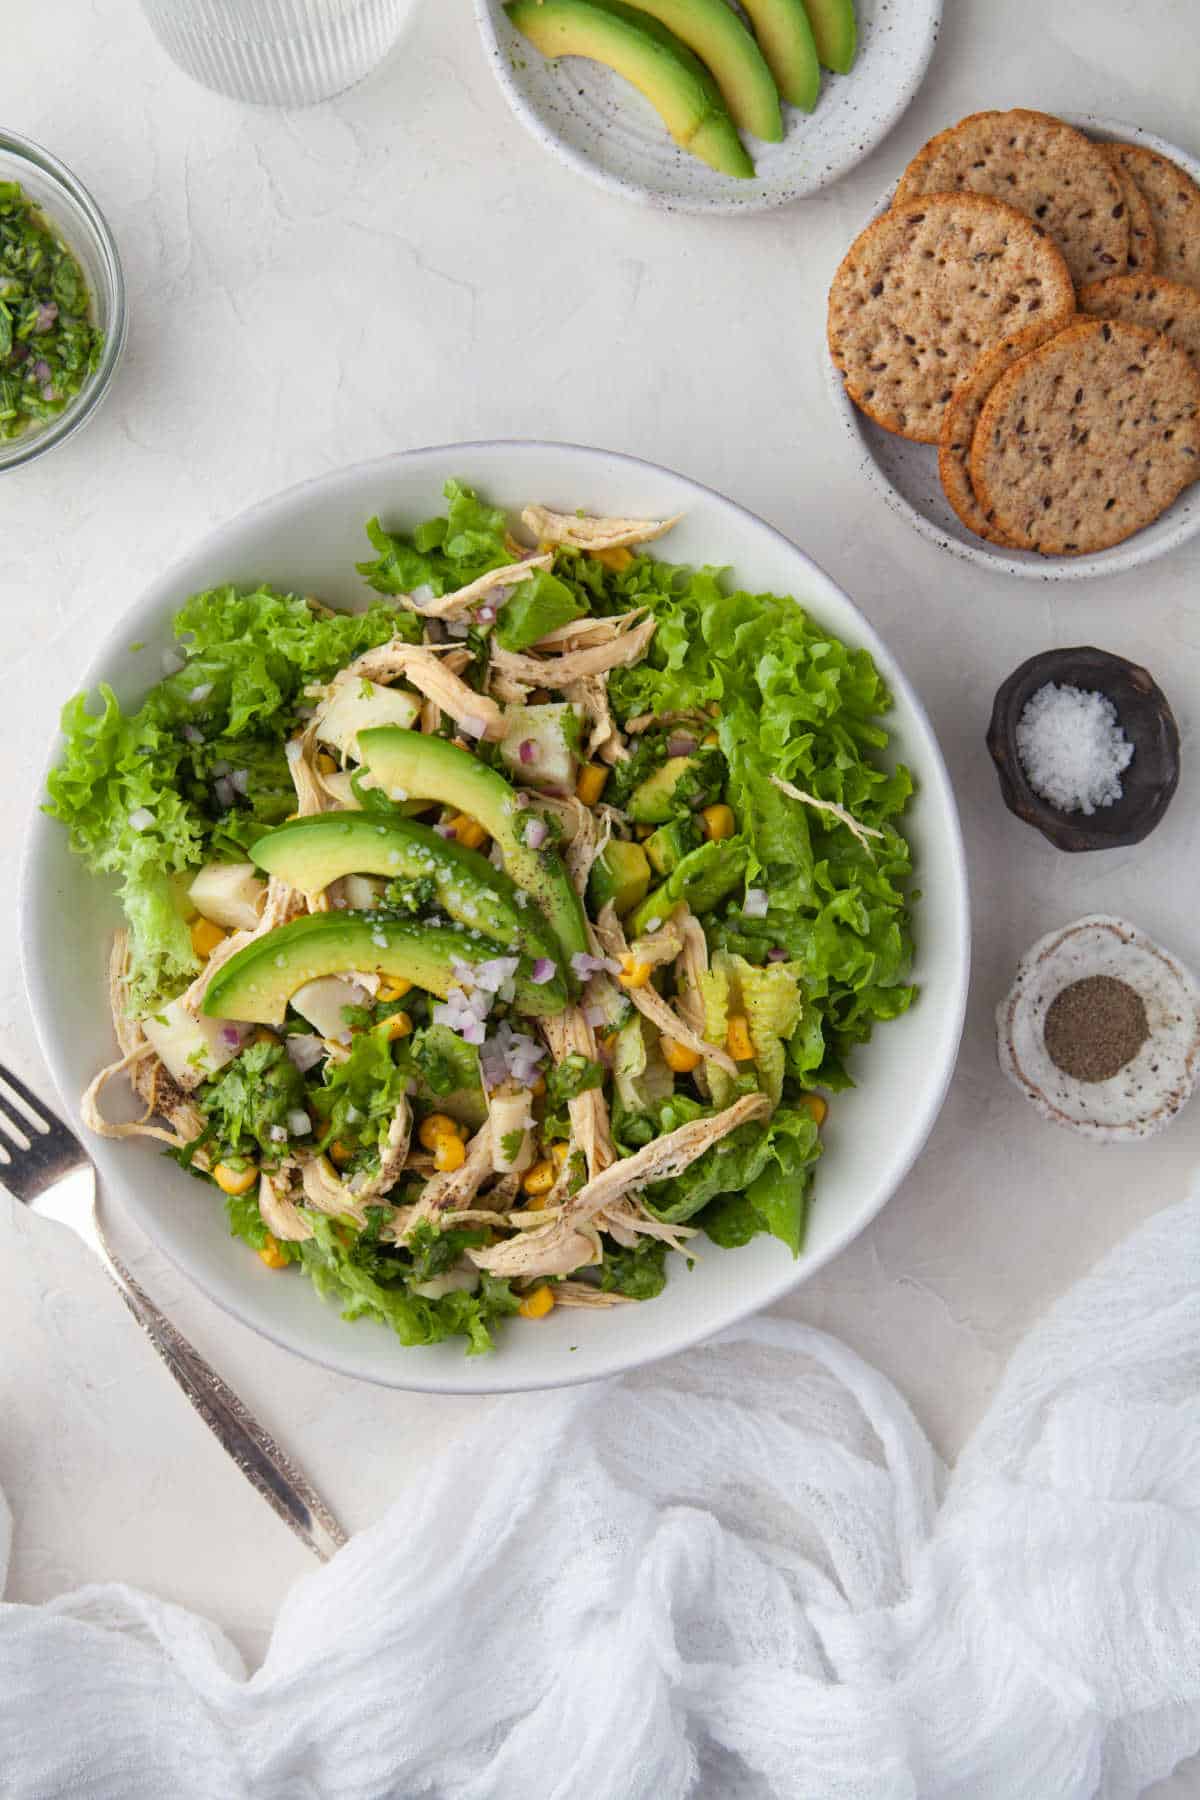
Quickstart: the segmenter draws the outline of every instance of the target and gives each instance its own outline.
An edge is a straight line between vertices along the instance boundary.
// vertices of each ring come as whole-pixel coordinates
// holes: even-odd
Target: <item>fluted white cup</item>
[[[278,106],[303,106],[329,97],[357,83],[391,51],[414,0],[141,0],[145,15],[164,48],[182,70],[206,86],[241,101]]]

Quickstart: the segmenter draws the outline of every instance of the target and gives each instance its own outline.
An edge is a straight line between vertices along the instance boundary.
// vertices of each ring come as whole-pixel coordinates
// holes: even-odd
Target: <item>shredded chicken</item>
[[[182,1149],[202,1135],[205,1119],[186,1092],[173,1080],[128,1009],[129,935],[123,929],[114,934],[108,966],[108,991],[110,1011],[121,1057],[98,1072],[81,1097],[81,1115],[86,1126],[98,1135],[112,1138],[145,1137]],[[121,1074],[127,1075],[134,1092],[145,1104],[145,1113],[136,1121],[111,1121],[102,1112],[101,1097],[110,1080]],[[200,1168],[209,1168],[209,1157],[202,1147],[194,1158]],[[167,1120],[167,1127],[150,1122],[157,1117]]]
[[[470,688],[457,673],[471,658],[459,645],[413,645],[401,639],[396,639],[364,652],[335,678],[335,685],[348,680],[366,679],[386,683],[400,675],[472,737],[497,740],[505,735],[502,712],[493,699]]]
[[[590,722],[590,728],[586,749],[588,758],[598,756],[604,761],[611,764],[626,759],[629,753],[613,718],[609,705],[606,679],[601,675],[592,675],[573,683],[565,690],[566,698],[581,707]]]
[[[628,997],[636,1008],[658,1031],[715,1064],[736,1079],[738,1066],[725,1050],[708,1042],[683,1013],[673,1008],[651,984],[627,988]],[[623,931],[612,904],[608,903],[601,911],[596,922],[596,932],[606,954],[618,958],[630,954]],[[680,951],[681,937],[672,931],[666,960],[672,960]],[[653,943],[651,939],[639,940],[644,946]]]
[[[488,688],[493,697],[505,705],[521,705],[527,701],[531,689],[529,685],[517,681],[506,675],[495,666],[494,660],[489,660]]]
[[[523,523],[541,544],[556,544],[586,550],[623,548],[653,541],[666,534],[683,517],[679,514],[662,521],[556,513],[540,505],[531,505],[522,512]]]
[[[540,653],[562,653],[591,648],[611,642],[646,616],[646,608],[638,607],[624,614],[602,617],[583,617],[556,628],[537,641],[533,648]]]
[[[676,1177],[708,1149],[743,1124],[763,1117],[771,1111],[768,1096],[757,1093],[743,1096],[713,1117],[692,1120],[611,1166],[587,1182],[564,1207],[560,1223],[565,1226],[593,1219],[627,1194],[640,1191],[645,1185]]]
[[[457,1212],[469,1206],[492,1171],[492,1143],[490,1126],[486,1122],[467,1143],[465,1161],[457,1170],[435,1173],[427,1182],[406,1226],[406,1236],[417,1225],[423,1222],[436,1223],[447,1212]]]
[[[469,616],[473,608],[492,596],[498,604],[506,597],[505,591],[540,570],[549,570],[553,565],[552,553],[540,553],[530,556],[526,554],[518,564],[505,566],[489,571],[472,583],[443,596],[419,602],[410,594],[398,595],[398,603],[427,619],[456,619]]]
[[[596,1216],[595,1223],[625,1248],[633,1248],[640,1237],[647,1236],[666,1242],[672,1250],[683,1250],[690,1239],[696,1235],[696,1229],[687,1225],[659,1220],[648,1213],[640,1196],[628,1195]]]
[[[348,1216],[361,1229],[366,1223],[365,1203],[351,1194],[348,1184],[343,1183],[327,1156],[310,1156],[303,1160],[300,1173],[302,1187],[306,1203],[315,1210],[328,1216]]]
[[[275,1171],[261,1171],[258,1192],[259,1212],[265,1225],[277,1239],[296,1242],[306,1241],[314,1235],[312,1226],[305,1218],[295,1199],[299,1184],[300,1175],[298,1162],[290,1158],[284,1160]]]
[[[702,1033],[705,1017],[702,993],[702,977],[708,973],[709,961],[707,940],[701,923],[686,907],[674,914],[671,922],[680,934],[683,943],[675,964],[676,997],[674,1006],[694,1030]]]
[[[554,1289],[555,1305],[568,1308],[607,1308],[628,1304],[636,1304],[635,1297],[616,1292],[606,1292],[589,1283],[566,1280],[560,1282]]]
[[[832,816],[845,826],[866,849],[870,851],[870,839],[881,839],[885,836],[882,831],[862,825],[848,810],[836,803],[818,798],[806,792],[790,782],[772,773],[769,778],[779,790],[800,803]]]
[[[589,648],[553,657],[541,658],[494,648],[492,655],[493,664],[505,676],[533,687],[542,686],[560,691],[585,678],[601,674],[615,667],[637,662],[643,655],[656,630],[656,620],[650,616],[626,632]]]
[[[309,1204],[317,1210],[332,1216],[349,1216],[361,1227],[366,1223],[366,1207],[376,1204],[395,1183],[405,1166],[410,1142],[412,1115],[407,1098],[401,1097],[392,1116],[377,1171],[364,1179],[343,1180],[326,1156],[309,1157],[303,1161],[301,1176],[304,1192]]]
[[[603,1249],[598,1231],[590,1225],[576,1226],[568,1224],[560,1214],[542,1229],[527,1232],[491,1247],[468,1248],[466,1254],[476,1267],[500,1277],[532,1279],[543,1276],[572,1274],[578,1269],[599,1264],[603,1259]]]
[[[640,962],[654,968],[675,960],[681,951],[683,940],[674,918],[669,918],[659,928],[636,939],[629,952],[636,962]],[[609,950],[605,954],[615,954]]]
[[[611,1135],[607,1104],[601,1089],[592,1087],[567,1102],[573,1138],[584,1154],[589,1178],[598,1174],[613,1162],[616,1154]],[[562,1014],[546,1016],[542,1021],[542,1029],[556,1064],[561,1063],[569,1054],[578,1053],[593,1061],[597,1059],[597,1047],[594,1033],[580,1006],[570,1006]]]
[[[699,709],[685,709],[660,713],[649,712],[634,716],[625,722],[624,729],[626,733],[636,735],[648,729],[683,723],[701,725],[708,729],[712,723],[711,716]]]
[[[300,817],[309,817],[334,808],[337,803],[326,789],[316,766],[317,745],[320,714],[318,709],[301,734],[289,741],[286,747],[286,758],[297,797],[297,809]]]

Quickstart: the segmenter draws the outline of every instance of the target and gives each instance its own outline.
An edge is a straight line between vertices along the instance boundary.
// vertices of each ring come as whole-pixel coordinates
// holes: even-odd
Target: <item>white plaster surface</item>
[[[928,134],[972,109],[1017,104],[1124,116],[1196,150],[1196,67],[1189,1],[953,0],[925,89],[889,141],[843,183],[796,207],[745,221],[655,216],[590,188],[543,154],[511,117],[483,59],[467,6],[423,0],[392,59],[358,89],[317,109],[289,114],[241,108],[192,85],[169,64],[128,0],[44,0],[3,9],[2,122],[41,140],[79,172],[111,220],[123,252],[132,312],[127,353],[110,399],[89,429],[50,457],[0,479],[0,707],[7,758],[0,796],[6,878],[0,889],[0,1054],[45,1089],[15,958],[15,861],[53,718],[93,645],[150,578],[214,524],[293,481],[397,447],[503,435],[567,438],[647,455],[724,490],[793,536],[846,587],[891,642],[928,704],[957,784],[975,890],[974,989],[958,1077],[924,1156],[875,1225],[781,1310],[836,1332],[893,1377],[945,1455],[953,1456],[984,1408],[1009,1351],[1045,1306],[1142,1218],[1183,1193],[1200,1151],[1200,1103],[1159,1140],[1121,1150],[1085,1144],[1037,1119],[996,1070],[991,1013],[1022,950],[1042,932],[1087,910],[1121,911],[1200,966],[1195,877],[1200,781],[1192,756],[1200,698],[1200,548],[1107,582],[1045,589],[964,567],[916,536],[856,477],[849,445],[833,421],[821,364],[825,290],[836,262],[882,188]],[[82,1249],[0,1197],[0,1479],[17,1517],[10,1599],[38,1601],[84,1581],[129,1580],[209,1614],[255,1659],[283,1594],[307,1562],[194,1417]],[[1165,687],[1183,729],[1185,777],[1163,825],[1137,849],[1067,858],[1005,812],[982,740],[994,688],[1030,652],[1075,641],[1144,660]],[[117,1218],[113,1234],[148,1289],[297,1454],[351,1528],[375,1519],[412,1466],[427,1462],[487,1404],[382,1392],[305,1365],[226,1318]],[[1186,1770],[1156,1791],[1165,1800],[1200,1792]]]

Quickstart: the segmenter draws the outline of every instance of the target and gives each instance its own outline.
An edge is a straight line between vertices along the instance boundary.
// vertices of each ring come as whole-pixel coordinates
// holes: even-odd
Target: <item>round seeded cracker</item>
[[[1117,321],[1088,319],[1078,322],[1021,358],[1000,377],[984,405],[970,454],[970,479],[979,503],[1016,546],[1047,554],[1072,554],[1109,548],[1156,519],[1200,470],[1200,377],[1183,350],[1163,336]]]
[[[964,191],[1001,198],[1041,225],[1061,248],[1077,285],[1127,271],[1130,240],[1128,211],[1120,182],[1104,153],[1080,132],[1052,116],[1023,109],[973,114],[929,141],[905,170],[897,189],[896,201],[906,203],[922,193]]]
[[[1074,290],[1064,259],[1049,237],[1020,212],[998,200],[971,194],[939,194],[892,206],[857,237],[836,273],[830,292],[828,322],[829,349],[855,404],[882,427],[916,441],[936,443],[953,389],[988,349],[1005,339],[1031,345],[1065,324],[1074,312]]]
[[[946,409],[938,448],[938,470],[945,497],[960,520],[977,535],[995,544],[1010,545],[1009,540],[980,505],[971,482],[969,462],[974,434],[986,400],[1000,377],[1013,363],[1037,345],[1032,341],[1007,340],[985,354],[955,389]]]
[[[1134,179],[1123,166],[1118,153],[1120,146],[1100,142],[1098,146],[1106,156],[1120,185],[1129,221],[1130,240],[1127,264],[1129,272],[1153,273],[1157,262],[1157,235],[1149,203]]]
[[[1171,161],[1142,146],[1111,144],[1106,146],[1109,155],[1136,184],[1147,201],[1154,223],[1158,245],[1157,272],[1173,280],[1200,287],[1200,189],[1188,174]]]
[[[1200,372],[1200,289],[1156,275],[1130,276],[1112,278],[1084,287],[1078,295],[1080,311],[1093,316],[1120,320],[1166,335],[1187,353],[1195,368]]]

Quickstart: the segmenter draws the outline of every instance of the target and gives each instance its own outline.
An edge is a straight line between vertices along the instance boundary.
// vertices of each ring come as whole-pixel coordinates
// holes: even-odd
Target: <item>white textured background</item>
[[[465,3],[423,0],[390,63],[341,100],[294,115],[240,108],[192,85],[165,60],[130,0],[9,0],[0,49],[2,122],[45,142],[84,178],[114,226],[124,258],[132,314],[128,349],[111,398],[88,431],[46,460],[0,478],[0,689],[5,748],[0,1050],[37,1085],[44,1083],[16,967],[13,869],[55,713],[92,647],[148,579],[217,522],[294,481],[396,447],[497,435],[551,436],[628,450],[680,468],[757,510],[811,551],[888,636],[928,703],[959,786],[977,909],[973,999],[958,1079],[925,1155],[876,1225],[784,1309],[837,1332],[890,1373],[951,1457],[982,1410],[1010,1348],[1045,1305],[1148,1212],[1183,1192],[1200,1148],[1200,1104],[1158,1142],[1119,1151],[1089,1147],[1035,1119],[995,1070],[990,1013],[1030,939],[1087,909],[1121,910],[1200,965],[1194,878],[1200,775],[1191,763],[1200,661],[1200,549],[1115,580],[1060,589],[993,578],[941,557],[860,486],[830,410],[820,367],[825,288],[836,261],[878,194],[927,134],[971,109],[1010,104],[1112,113],[1199,150],[1193,7],[1185,0],[949,0],[943,38],[922,93],[889,142],[824,197],[761,219],[709,222],[647,214],[589,188],[542,154],[512,118],[485,65]],[[128,1579],[209,1613],[256,1658],[282,1594],[307,1561],[195,1420],[84,1252],[0,1199],[0,1480],[17,1513],[12,1599],[39,1600],[85,1580]],[[1036,649],[1087,641],[1147,662],[1173,701],[1185,737],[1185,779],[1163,826],[1138,849],[1070,859],[1004,812],[982,740],[994,687]],[[477,1403],[377,1392],[294,1361],[193,1295],[158,1254],[117,1230],[143,1282],[306,1464],[350,1527],[376,1517],[399,1478],[471,1419]],[[1200,1793],[1184,1773],[1159,1794]]]

